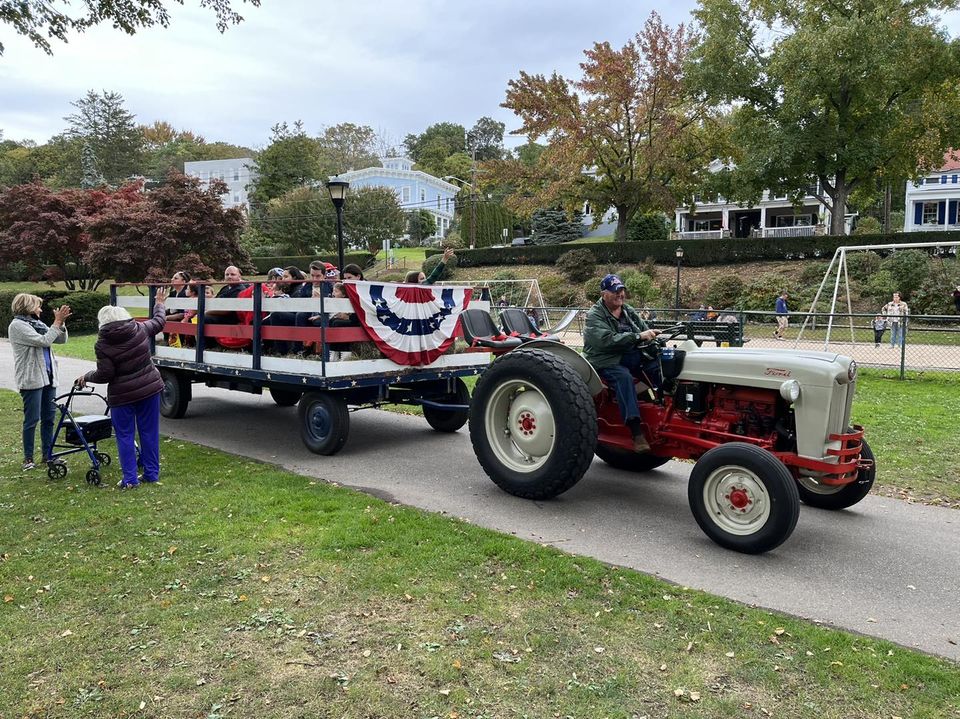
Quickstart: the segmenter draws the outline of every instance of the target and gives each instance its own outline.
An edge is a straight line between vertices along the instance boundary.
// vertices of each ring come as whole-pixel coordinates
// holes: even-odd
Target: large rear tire
[[[807,477],[801,477],[797,480],[799,497],[806,505],[829,510],[838,510],[847,508],[856,504],[868,495],[875,481],[876,473],[875,463],[870,466],[860,470],[856,481],[846,485],[835,486],[820,484],[815,479]],[[861,458],[874,461],[874,454],[865,439],[862,443]]]
[[[160,371],[163,382],[163,389],[161,393],[160,412],[166,418],[179,419],[185,415],[191,396],[191,388],[189,380],[182,373],[162,367]]]
[[[659,456],[648,452],[642,453],[633,452],[616,447],[610,447],[598,442],[595,452],[596,456],[614,468],[639,473],[651,471],[667,463],[672,458]]]
[[[768,551],[778,546],[790,536],[795,527],[799,514],[799,497],[796,482],[784,464],[767,451],[748,443],[733,442],[711,449],[700,458],[690,475],[688,497],[691,510],[701,529],[719,545],[742,553],[756,554]]]
[[[349,413],[345,399],[337,393],[319,391],[305,393],[299,403],[298,410],[301,426],[301,438],[308,450],[316,454],[330,456],[340,451],[346,443],[349,432]]]
[[[586,384],[577,372],[561,358],[542,349],[514,350],[496,360],[481,377],[474,391],[470,411],[470,434],[475,453],[483,469],[499,487],[510,494],[529,499],[550,499],[566,491],[579,481],[592,461],[597,435],[597,420],[595,406]]]
[[[436,431],[450,433],[458,431],[469,420],[469,409],[453,410],[444,410],[437,408],[423,405],[423,414],[429,425]],[[446,395],[443,399],[450,404],[469,405],[470,401],[469,389],[461,378],[457,378],[455,382],[455,389],[453,393]]]

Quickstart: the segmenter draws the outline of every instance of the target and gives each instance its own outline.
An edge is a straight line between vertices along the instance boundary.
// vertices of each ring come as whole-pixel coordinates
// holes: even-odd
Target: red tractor
[[[678,327],[663,333],[653,347],[659,358],[663,380],[657,389],[638,382],[638,399],[650,452],[637,453],[616,403],[590,364],[575,350],[550,339],[534,339],[518,344],[501,339],[490,348],[500,355],[479,379],[471,400],[470,433],[475,453],[486,472],[500,488],[519,497],[541,500],[556,497],[577,483],[591,464],[594,454],[613,467],[634,472],[650,472],[673,458],[696,460],[688,484],[689,505],[698,524],[717,544],[740,552],[759,553],[773,549],[790,537],[798,518],[800,501],[824,509],[843,509],[866,497],[875,479],[874,459],[861,427],[849,423],[858,367],[852,359],[835,353],[733,348],[701,348],[688,339],[674,348],[665,344],[683,329]]]

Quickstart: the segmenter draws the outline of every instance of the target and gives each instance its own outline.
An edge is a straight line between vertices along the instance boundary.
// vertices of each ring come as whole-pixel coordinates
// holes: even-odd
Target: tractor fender
[[[530,340],[511,352],[521,352],[525,350],[534,348],[549,352],[562,359],[574,369],[583,380],[592,396],[598,395],[603,389],[602,381],[594,368],[579,352],[572,348],[553,340]]]

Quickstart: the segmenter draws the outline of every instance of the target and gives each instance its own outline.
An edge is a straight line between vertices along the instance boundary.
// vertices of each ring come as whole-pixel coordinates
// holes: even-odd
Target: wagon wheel
[[[653,470],[667,463],[672,458],[659,456],[647,452],[639,453],[598,443],[595,452],[596,456],[612,467],[623,470],[640,473]]]
[[[98,470],[94,469],[90,469],[86,474],[86,480],[88,484],[96,486],[100,486],[101,482],[101,476]]]
[[[484,470],[501,489],[517,496],[532,499],[545,499],[557,496],[577,484],[591,463],[597,436],[597,420],[595,406],[586,384],[577,372],[562,359],[546,351],[533,348],[515,350],[497,359],[481,377],[474,391],[470,412],[470,434],[475,453]]]
[[[110,455],[106,453],[102,452],[96,452],[95,456],[100,465],[105,467],[110,466],[112,459]]]
[[[799,515],[799,498],[796,483],[786,466],[767,451],[746,443],[734,442],[711,449],[700,458],[690,475],[688,497],[691,510],[701,529],[716,543],[733,550],[753,554],[769,551],[787,539],[794,529]]]
[[[176,419],[182,418],[185,414],[190,400],[190,383],[182,374],[175,371],[164,368],[160,370],[163,381],[163,388],[161,393],[160,412],[164,417]]]
[[[340,451],[346,442],[349,431],[349,414],[345,398],[337,393],[317,391],[305,393],[299,403],[298,410],[301,426],[301,438],[307,449],[314,453],[324,455],[333,455]]]
[[[875,463],[870,466],[860,470],[856,481],[845,485],[827,485],[817,482],[814,478],[806,477],[799,477],[797,486],[800,499],[807,505],[823,509],[832,510],[845,509],[858,503],[868,495],[875,481],[876,473]],[[861,458],[874,462],[874,456],[867,442],[862,442]]]
[[[67,467],[65,463],[61,462],[56,462],[48,465],[47,472],[49,480],[58,480],[64,478],[67,473]]]
[[[423,414],[429,425],[435,430],[441,432],[455,432],[465,425],[469,417],[469,409],[455,410],[445,410],[425,405],[423,405]],[[455,389],[453,393],[444,396],[443,400],[450,404],[469,405],[470,401],[469,389],[461,378],[457,378],[455,382]]]
[[[269,392],[272,398],[277,405],[281,407],[289,407],[295,405],[302,398],[302,392],[298,391],[275,387],[270,387]]]

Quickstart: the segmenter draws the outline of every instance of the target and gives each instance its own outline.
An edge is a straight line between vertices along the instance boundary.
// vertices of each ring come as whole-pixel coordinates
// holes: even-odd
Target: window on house
[[[421,188],[420,190],[419,197],[419,201],[423,204],[426,200],[426,196],[425,189]]]
[[[954,174],[953,176],[952,174],[952,181],[951,179],[952,184],[957,184],[958,182],[958,175]]]
[[[584,214],[587,215],[591,215],[592,211],[591,206],[589,202],[586,202],[584,206]]]
[[[945,175],[941,175],[940,178],[940,184],[946,184],[947,182],[947,176]]]
[[[241,195],[238,193],[234,193],[233,198],[234,205],[235,204],[240,204],[241,202]]]
[[[922,224],[938,224],[938,202],[927,202],[923,204]]]
[[[445,199],[445,210],[450,213],[450,206],[451,200],[449,197]]]
[[[402,193],[401,200],[402,204],[409,204],[411,199],[411,190],[409,186],[404,186],[402,189]]]
[[[438,193],[436,200],[437,209],[440,210],[441,208],[441,199],[439,194]]]
[[[240,179],[240,175],[239,168],[234,168],[233,171],[233,180],[235,181],[239,181]]]

